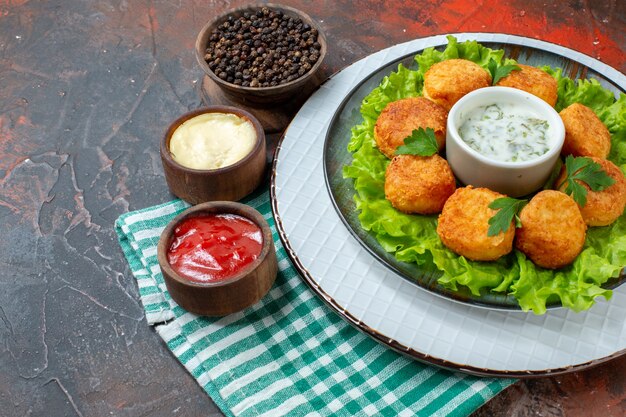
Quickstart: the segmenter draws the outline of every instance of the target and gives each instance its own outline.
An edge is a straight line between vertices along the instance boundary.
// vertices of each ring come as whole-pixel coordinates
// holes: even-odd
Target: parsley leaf
[[[504,198],[499,198],[490,203],[488,207],[498,211],[495,215],[490,218],[488,222],[489,226],[487,236],[495,236],[502,232],[506,232],[509,228],[511,223],[515,218],[515,227],[518,228],[522,227],[518,214],[521,210],[528,202],[528,200],[520,200],[508,197],[502,197]]]
[[[412,131],[411,135],[410,135],[404,139],[404,145],[399,146],[395,151],[395,155],[400,155],[405,154],[423,156],[430,156],[438,152],[438,144],[433,129],[429,128],[423,129],[421,127]]]
[[[585,184],[593,191],[601,191],[614,184],[615,180],[605,173],[600,164],[587,157],[574,157],[570,154],[565,161],[566,176],[564,180],[557,188],[558,189],[565,185],[565,193],[569,194],[580,206],[584,206],[587,201],[587,188],[582,185]]]
[[[506,77],[509,73],[513,71],[518,71],[522,69],[517,65],[503,65],[499,66],[496,61],[491,57],[487,66],[490,73],[492,77],[492,85],[496,85],[497,82],[502,78]]]

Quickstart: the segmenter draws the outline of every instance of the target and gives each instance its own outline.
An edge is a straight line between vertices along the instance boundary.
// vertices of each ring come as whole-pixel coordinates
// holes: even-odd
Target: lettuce
[[[612,291],[600,287],[611,278],[618,276],[626,261],[626,216],[622,215],[612,226],[589,228],[583,251],[571,265],[556,271],[538,268],[520,252],[515,250],[510,254],[494,262],[475,262],[453,253],[442,244],[436,232],[437,216],[409,215],[396,211],[384,197],[384,175],[389,160],[376,149],[373,130],[379,114],[389,102],[403,98],[421,95],[424,74],[434,63],[453,58],[468,59],[486,68],[490,58],[502,63],[504,51],[487,48],[474,41],[459,42],[449,35],[447,46],[442,52],[430,47],[414,58],[419,66],[417,70],[411,70],[401,65],[363,100],[360,110],[363,119],[362,123],[352,128],[348,149],[353,155],[353,162],[342,170],[344,177],[354,180],[355,201],[362,227],[374,235],[384,250],[394,253],[397,260],[436,268],[444,273],[437,282],[453,291],[464,285],[475,295],[479,296],[487,291],[514,295],[522,310],[542,314],[546,312],[546,304],[559,301],[566,307],[578,312],[591,307],[599,296],[610,299]],[[561,70],[544,67],[557,81],[559,98],[556,107],[558,111],[577,101],[592,108],[608,128],[612,136],[612,149],[609,158],[626,171],[626,95],[621,95],[618,100],[595,80],[572,80],[564,76]],[[511,59],[505,59],[504,63],[512,63]]]

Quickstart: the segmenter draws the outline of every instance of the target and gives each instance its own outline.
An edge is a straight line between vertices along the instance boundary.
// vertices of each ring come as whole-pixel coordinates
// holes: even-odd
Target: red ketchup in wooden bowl
[[[234,276],[256,260],[261,252],[263,241],[263,235],[260,227],[250,220],[242,216],[234,214],[205,214],[184,219],[175,229],[173,238],[167,252],[167,258],[172,268],[181,276],[193,282],[206,283],[222,281]]]
[[[256,303],[269,291],[277,276],[278,266],[271,228],[263,215],[253,208],[244,204],[228,201],[211,201],[190,207],[170,221],[162,232],[157,249],[158,263],[171,298],[181,307],[189,312],[201,315],[217,317],[240,311]]]

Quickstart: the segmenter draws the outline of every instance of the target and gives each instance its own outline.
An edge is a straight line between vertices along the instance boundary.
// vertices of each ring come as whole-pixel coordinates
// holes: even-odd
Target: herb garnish
[[[517,65],[501,65],[499,66],[497,62],[491,57],[487,66],[490,73],[492,77],[492,85],[496,85],[496,84],[501,78],[506,77],[509,73],[513,71],[518,71],[522,69]]]
[[[585,184],[593,191],[601,191],[614,184],[615,180],[605,173],[600,164],[587,157],[574,157],[570,154],[565,161],[566,177],[555,189],[559,189],[564,185],[566,186],[564,191],[571,196],[581,207],[585,205],[587,201],[587,190],[581,183]]]
[[[420,127],[421,128],[413,130],[411,134],[404,139],[404,145],[399,146],[395,151],[395,155],[401,155],[405,154],[423,156],[430,156],[438,152],[438,145],[433,128],[426,128],[426,130]]]
[[[490,203],[488,207],[498,211],[495,215],[490,218],[488,222],[489,226],[487,236],[495,236],[502,232],[507,232],[514,217],[515,219],[515,227],[518,228],[522,227],[518,214],[528,202],[528,200],[520,200],[508,197],[502,197],[504,198],[499,198]]]

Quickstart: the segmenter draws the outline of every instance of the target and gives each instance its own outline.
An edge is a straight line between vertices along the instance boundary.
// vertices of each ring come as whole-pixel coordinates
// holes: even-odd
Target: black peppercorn
[[[319,59],[321,47],[318,37],[318,31],[297,17],[290,17],[282,12],[268,7],[262,7],[253,12],[244,12],[241,17],[229,16],[209,37],[204,58],[211,70],[221,79],[234,84],[252,88],[274,86],[293,81],[306,74]]]

